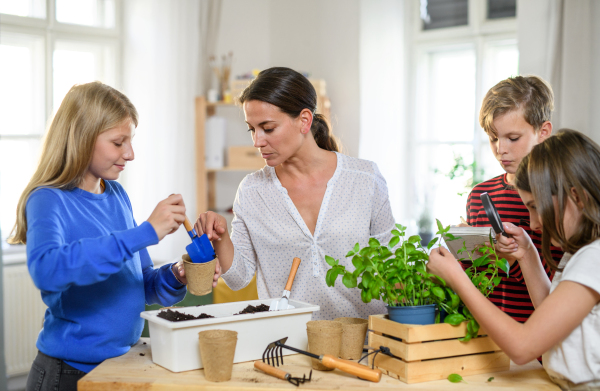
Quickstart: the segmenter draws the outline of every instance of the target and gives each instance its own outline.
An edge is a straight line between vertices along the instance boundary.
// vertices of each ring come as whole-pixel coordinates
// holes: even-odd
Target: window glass
[[[31,139],[13,139],[1,137],[0,142],[0,226],[3,241],[8,237],[13,227],[16,220],[16,210],[19,197],[29,181],[37,165],[41,141],[39,138]]]
[[[421,125],[417,133],[422,140],[434,140],[439,142],[460,141],[470,142],[473,138],[473,123],[474,119],[473,112],[475,105],[476,62],[474,49],[461,49],[433,52],[428,55],[428,77],[423,82],[427,83],[426,92],[420,100]]]
[[[82,25],[105,28],[115,28],[115,5],[114,0],[56,0],[56,17],[57,21],[64,23]]]
[[[423,30],[430,30],[451,27],[468,25],[468,0],[421,0],[420,4],[421,10],[421,18],[423,22]]]
[[[516,17],[516,0],[487,0],[487,19],[495,19],[511,17]]]
[[[2,33],[0,37],[0,59],[10,59],[10,61],[0,61],[0,118],[0,135],[11,135],[42,134],[45,126],[44,73],[44,39],[40,36],[10,33]]]
[[[80,84],[98,80],[114,87],[115,81],[115,50],[112,45],[96,44],[65,41],[57,41],[53,57],[53,112],[56,112],[65,95],[74,84]]]
[[[44,18],[46,17],[46,0],[0,0],[0,13],[13,15],[25,17]]]

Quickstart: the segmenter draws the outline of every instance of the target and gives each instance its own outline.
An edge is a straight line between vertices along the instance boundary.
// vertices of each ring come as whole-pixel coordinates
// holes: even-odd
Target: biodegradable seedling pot
[[[347,317],[335,318],[334,321],[342,323],[342,336],[340,352],[340,358],[350,360],[357,360],[361,358],[368,325],[368,320],[366,319]]]
[[[207,330],[198,333],[199,339],[199,346],[201,358],[204,365],[204,371],[205,377],[208,381],[217,382],[227,381],[231,379],[232,371],[238,332],[229,330]]]
[[[191,262],[190,256],[186,254],[182,256],[185,273],[187,280],[187,290],[192,294],[198,296],[202,296],[212,292],[212,286],[215,269],[216,258],[210,262],[202,263],[195,263]]]
[[[314,354],[321,355],[328,354],[339,358],[342,340],[342,326],[341,322],[322,320],[317,321],[311,321],[307,322],[308,351]],[[311,358],[313,369],[324,371],[333,370],[333,368],[329,368],[320,363],[317,359]]]

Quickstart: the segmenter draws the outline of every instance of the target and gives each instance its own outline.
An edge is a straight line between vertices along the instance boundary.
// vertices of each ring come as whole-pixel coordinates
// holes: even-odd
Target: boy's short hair
[[[551,113],[554,109],[553,96],[553,92],[549,84],[542,79],[536,76],[515,76],[503,80],[490,89],[484,97],[479,117],[479,121],[480,125],[489,136],[497,137],[497,132],[493,125],[494,119],[513,110],[521,109],[525,120],[528,124],[533,126],[536,131],[540,129],[543,123],[551,120]]]

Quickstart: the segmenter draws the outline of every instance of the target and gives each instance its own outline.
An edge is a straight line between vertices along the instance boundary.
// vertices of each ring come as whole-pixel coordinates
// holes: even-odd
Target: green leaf
[[[419,235],[413,235],[408,238],[408,242],[411,243],[418,243],[422,240],[421,239]]]
[[[357,285],[357,278],[355,277],[350,273],[345,273],[342,280],[343,284],[348,288],[355,288]]]
[[[462,238],[460,237],[456,237],[451,234],[447,234],[449,233],[445,234],[445,239],[447,242],[450,241],[460,240]]]
[[[497,276],[493,278],[493,282],[494,286],[495,286],[499,285],[502,279],[502,277],[498,276]]]
[[[327,255],[325,257],[326,262],[331,266],[334,266],[338,264],[335,259]]]
[[[399,236],[400,234],[400,232],[398,230],[394,229],[391,232],[391,234],[394,236]]]
[[[451,308],[453,309],[457,309],[460,303],[460,299],[458,295],[454,293],[449,293],[451,300]]]
[[[353,251],[354,253],[358,253],[360,248],[359,243],[356,243],[353,249]]]
[[[471,329],[471,333],[473,336],[477,336],[478,332],[479,332],[480,326],[478,322],[474,319],[470,319],[468,325],[469,327],[469,324]]]
[[[506,259],[502,258],[503,259],[498,259],[496,262],[496,266],[500,269],[505,272],[507,277],[508,277],[509,273],[509,269],[510,267],[508,262]]]
[[[428,243],[427,248],[429,250],[433,247],[438,240],[440,238],[436,237],[434,238]]]
[[[439,232],[437,233],[442,233],[444,230],[444,228],[441,222],[437,219],[436,218],[436,222]]]
[[[363,267],[363,262],[360,256],[355,255],[352,260],[352,263],[356,269],[359,269],[362,265]]]
[[[381,246],[380,242],[375,238],[370,238],[369,241],[369,246],[372,248],[376,248]]]
[[[393,236],[389,243],[389,247],[392,248],[396,246],[399,243],[400,239],[398,236]]]
[[[486,263],[487,263],[486,260],[490,261],[489,260],[488,256],[485,255],[478,258],[473,261],[473,265],[476,267],[479,267]]]
[[[346,257],[349,257],[354,255],[356,253],[352,251],[349,251],[346,255]]]
[[[373,280],[373,277],[370,272],[365,272],[362,277],[362,279],[361,281],[364,289],[368,289],[370,287]]]
[[[491,377],[487,379],[487,382],[490,382],[494,380],[494,377]]]
[[[470,334],[466,334],[468,335],[464,335],[466,336],[462,338],[459,338],[459,341],[463,342],[467,342],[471,340],[472,338]]]
[[[396,227],[401,231],[405,231],[407,227],[400,224],[395,224]]]
[[[463,377],[457,374],[450,374],[447,379],[451,382],[454,383],[459,383],[463,381]]]
[[[431,289],[432,293],[439,298],[443,300],[444,298],[445,300],[445,295],[444,290],[440,287],[436,286]]]
[[[335,273],[334,269],[331,269],[327,271],[326,276],[326,284],[330,287],[334,287],[336,278],[337,278],[337,274]]]
[[[455,326],[459,325],[461,323],[467,319],[462,315],[460,314],[452,314],[447,316],[446,317],[444,321],[444,322],[452,325]]]

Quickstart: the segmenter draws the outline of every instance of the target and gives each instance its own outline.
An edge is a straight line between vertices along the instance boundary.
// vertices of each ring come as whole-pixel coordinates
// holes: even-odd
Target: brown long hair
[[[516,174],[516,188],[531,192],[542,221],[542,252],[545,260],[555,270],[559,270],[550,252],[551,239],[555,240],[565,252],[574,253],[584,246],[600,238],[600,146],[588,137],[577,131],[569,129],[561,129],[556,135],[535,146],[527,157],[522,160]],[[573,187],[577,193],[583,206],[581,223],[578,230],[570,237],[565,237],[564,224],[564,212],[568,198],[575,202],[571,193]],[[556,217],[553,196],[557,199],[559,213]]]
[[[26,243],[27,226],[26,211],[26,203],[31,193],[38,187],[49,187],[63,189],[71,189],[80,185],[91,162],[97,136],[101,133],[117,126],[126,120],[130,120],[137,128],[138,116],[136,109],[125,95],[113,88],[100,82],[92,82],[86,84],[76,85],[71,88],[64,98],[51,123],[46,134],[39,163],[30,181],[22,193],[17,206],[17,219],[8,242],[12,244]]]
[[[318,146],[324,150],[339,152],[339,143],[331,131],[329,123],[324,115],[316,112],[317,104],[317,95],[315,89],[308,79],[298,72],[286,67],[274,67],[261,71],[257,76],[240,95],[239,100],[242,105],[245,101],[256,100],[268,103],[278,107],[283,112],[293,118],[297,118],[304,109],[310,110],[313,114],[313,121],[311,127],[311,132]]]

